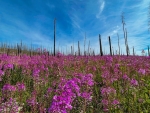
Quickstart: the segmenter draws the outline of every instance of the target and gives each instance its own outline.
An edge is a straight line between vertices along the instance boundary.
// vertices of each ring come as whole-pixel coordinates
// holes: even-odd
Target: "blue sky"
[[[41,47],[41,44],[45,48],[53,48],[53,28],[54,18],[56,18],[56,48],[61,51],[61,47],[66,53],[66,48],[69,52],[71,45],[75,44],[74,45],[76,52],[77,50],[77,44],[79,40],[82,52],[84,47],[85,32],[86,34],[86,45],[85,47],[87,51],[89,39],[90,41],[90,47],[95,50],[96,53],[99,53],[99,39],[98,35],[101,34],[103,49],[109,53],[109,47],[108,36],[111,36],[112,44],[113,48],[118,50],[118,40],[117,33],[119,34],[120,40],[120,45],[123,52],[125,53],[124,37],[122,28],[121,17],[122,12],[124,12],[125,22],[126,23],[125,27],[128,33],[128,43],[132,54],[132,48],[134,45],[136,54],[141,55],[141,50],[144,49],[147,51],[147,45],[150,45],[150,33],[148,33],[148,8],[149,0],[112,0],[94,0],[0,0],[0,42],[4,42],[10,44],[14,44],[18,43],[22,40],[23,44],[29,46],[32,44]]]

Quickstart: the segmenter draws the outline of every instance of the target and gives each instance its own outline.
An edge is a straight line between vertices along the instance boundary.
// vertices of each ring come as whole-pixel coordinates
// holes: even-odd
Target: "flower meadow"
[[[110,56],[107,55],[103,56],[77,56],[69,55],[65,56],[60,53],[58,53],[56,57],[46,54],[30,56],[24,54],[20,56],[1,54],[0,57],[0,90],[1,88],[0,97],[0,113],[149,113],[150,109],[150,57],[142,56],[118,56],[120,55]]]

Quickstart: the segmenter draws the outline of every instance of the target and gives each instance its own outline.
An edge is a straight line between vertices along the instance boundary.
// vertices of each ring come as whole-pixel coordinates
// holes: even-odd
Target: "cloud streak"
[[[99,3],[100,4],[99,11],[96,15],[96,18],[100,18],[100,14],[101,14],[105,6],[105,1],[102,1],[100,0]]]

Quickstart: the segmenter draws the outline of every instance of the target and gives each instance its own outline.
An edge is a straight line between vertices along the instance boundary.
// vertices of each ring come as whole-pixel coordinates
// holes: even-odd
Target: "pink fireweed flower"
[[[104,72],[101,76],[101,77],[106,79],[110,76],[108,71]]]
[[[0,76],[4,75],[4,71],[0,70]]]
[[[13,64],[5,64],[4,67],[4,69],[13,69],[14,65],[13,67]]]
[[[108,100],[104,99],[100,102],[104,105],[108,105]]]
[[[106,109],[104,106],[103,110],[104,112],[108,112],[109,110],[106,106]]]
[[[111,78],[111,82],[114,83],[112,82],[119,80],[116,78]]]
[[[112,104],[115,105],[117,105],[121,103],[117,100],[113,100]]]
[[[144,70],[146,69],[139,69],[138,73],[139,71],[139,74],[143,74],[144,75],[146,71]]]
[[[39,77],[40,70],[38,69],[34,69],[33,72],[33,77]]]
[[[88,75],[84,75],[80,76],[83,78],[81,80],[83,84],[87,84],[89,86],[93,86],[94,84],[93,75],[91,74],[86,74]]]
[[[76,78],[73,78],[69,80],[66,80],[62,78],[60,84],[59,83],[57,92],[61,95],[55,95],[53,98],[52,103],[48,110],[49,113],[59,113],[57,112],[63,113],[67,113],[67,111],[70,111],[72,109],[72,105],[71,105],[74,99],[78,96],[80,96],[80,87],[77,85],[80,84],[80,80]]]
[[[93,70],[94,71],[96,71],[96,67],[94,65]]]
[[[18,105],[18,103],[15,99],[11,98],[6,102],[1,104],[0,109],[0,113],[7,113],[5,112],[12,113],[19,113],[22,108],[22,107]]]
[[[32,97],[25,102],[27,102],[29,106],[33,106],[39,103],[37,102],[35,97]]]
[[[47,90],[47,93],[51,93],[53,90],[50,86]]]
[[[138,81],[134,79],[133,79],[130,81],[131,85],[136,86],[138,85]]]
[[[114,94],[116,93],[116,90],[110,87],[106,87],[108,88],[101,88],[101,93],[103,96],[108,95],[111,93]]]
[[[2,90],[5,91],[16,91],[16,87],[12,85],[8,84],[6,84],[4,85]]]
[[[4,75],[4,71],[0,70],[0,81],[2,81],[2,76]]]
[[[91,92],[90,93],[86,92],[82,92],[84,93],[81,93],[81,97],[89,101],[93,100],[92,99]]]
[[[120,65],[121,64],[115,64],[115,66],[117,69]]]
[[[18,89],[18,91],[25,91],[25,87],[24,83],[17,83],[17,85],[16,85]]]
[[[122,76],[124,77],[121,77],[125,80],[128,80],[129,82],[130,78],[126,75],[126,74]]]
[[[71,99],[73,99],[71,95],[69,93],[68,95],[64,94],[65,95],[61,95],[59,96],[55,95],[53,98],[53,100],[52,104],[48,110],[49,113],[60,113],[58,112],[63,113],[67,113],[67,110],[71,110],[73,108],[71,104],[73,100]]]

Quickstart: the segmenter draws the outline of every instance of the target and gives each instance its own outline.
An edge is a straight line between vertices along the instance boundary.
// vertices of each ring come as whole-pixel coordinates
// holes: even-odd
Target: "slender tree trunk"
[[[134,45],[133,48],[133,57],[135,55],[134,50]]]
[[[99,33],[99,38],[100,50],[100,55],[103,56],[102,46],[101,39],[101,35]]]
[[[85,32],[85,36],[84,45],[84,57],[86,54],[85,50],[86,40],[86,34]]]
[[[71,47],[71,55],[73,55],[72,46]]]
[[[78,54],[80,57],[80,44],[78,40]]]
[[[110,54],[112,57],[112,52],[111,41],[110,36],[107,38],[109,38],[109,42],[110,50]]]
[[[88,55],[90,55],[90,42],[89,40],[88,51]]]
[[[150,56],[149,47],[148,45],[148,56]]]
[[[127,30],[125,28],[126,37],[125,41],[126,39],[126,51],[128,57],[129,54],[129,50],[127,38]]]
[[[120,56],[120,49],[119,40],[119,36],[117,32],[118,39],[118,43],[119,53]]]

